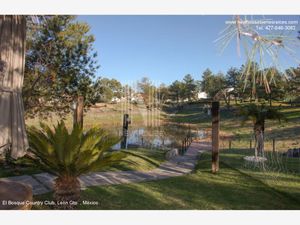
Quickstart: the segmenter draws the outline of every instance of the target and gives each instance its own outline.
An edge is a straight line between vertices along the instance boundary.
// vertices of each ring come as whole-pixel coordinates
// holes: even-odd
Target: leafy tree
[[[265,121],[268,120],[277,120],[282,121],[280,120],[284,119],[284,115],[277,109],[273,107],[268,107],[263,104],[261,105],[260,106],[252,103],[253,104],[248,104],[241,107],[240,110],[240,114],[242,118],[243,123],[248,120],[251,120],[253,125],[253,129],[255,140],[255,157],[259,156],[257,155],[264,156],[264,141]]]
[[[158,94],[158,99],[161,104],[164,104],[165,102],[170,96],[169,88],[164,84],[161,84],[158,88],[157,90]]]
[[[156,105],[157,101],[157,90],[156,88],[150,80],[149,78],[145,77],[143,77],[138,83],[138,88],[143,98],[145,104],[148,109],[150,109]]]
[[[237,87],[239,83],[240,78],[239,80],[241,74],[240,73],[239,69],[232,67],[227,71],[226,76],[226,82],[229,88],[230,87]]]
[[[125,97],[127,101],[131,102],[135,94],[135,92],[133,88],[127,84],[122,87],[122,91],[123,97]]]
[[[209,91],[210,96],[214,96],[214,98],[223,98],[226,104],[229,105],[229,97],[230,97],[228,89],[226,84],[226,80],[224,75],[223,73],[219,73],[215,75],[214,75],[211,80],[211,88]]]
[[[264,71],[261,71],[258,63],[252,61],[248,61],[245,65],[242,65],[240,69],[241,73],[242,74],[240,79],[243,81],[242,98],[244,100],[248,99],[251,101],[250,102],[259,100],[258,99],[258,92],[257,90],[263,86],[265,87],[263,88],[268,88],[268,91],[265,93],[269,93],[269,85],[265,79],[265,75]]]
[[[242,65],[240,71],[247,71],[253,75],[248,75],[243,72],[241,78],[244,80],[243,91],[242,95],[244,99],[250,98],[250,103],[253,100],[257,101],[264,100],[269,101],[270,106],[272,104],[272,100],[284,100],[287,93],[287,81],[285,76],[279,71],[274,67],[266,68],[263,70],[260,69],[258,64],[254,62],[250,62],[252,63],[246,65]]]
[[[126,155],[117,153],[109,153],[108,151],[110,147],[118,142],[118,138],[112,136],[103,129],[94,128],[84,132],[80,126],[74,126],[73,130],[69,133],[64,123],[61,122],[53,129],[44,124],[41,124],[41,130],[31,126],[28,131],[28,135],[30,147],[29,151],[34,155],[31,159],[42,169],[56,176],[54,187],[54,199],[57,201],[78,201],[80,197],[80,184],[78,177],[83,174],[92,171],[98,170],[102,168],[119,162]],[[62,207],[68,208],[72,207],[70,204]]]
[[[226,80],[226,86],[229,88],[233,88],[233,90],[229,93],[234,96],[235,100],[236,105],[237,103],[237,99],[240,99],[240,101],[243,97],[243,82],[241,79],[241,73],[240,69],[232,67],[227,71],[225,78]]]
[[[300,67],[296,68],[291,68],[287,70],[286,71],[288,81],[287,88],[287,95],[290,101],[300,101]]]
[[[203,73],[202,77],[201,86],[201,90],[207,93],[208,93],[208,91],[210,88],[209,89],[210,85],[210,80],[213,75],[212,71],[208,69],[206,69]]]
[[[183,83],[182,81],[183,87],[183,98],[187,98],[190,101],[195,98],[197,90],[197,85],[195,81],[191,75],[189,74],[187,74],[183,79]]]
[[[85,100],[85,105],[89,105],[93,103],[93,97],[92,80],[98,67],[95,59],[97,55],[93,50],[94,36],[89,34],[90,28],[88,24],[76,21],[76,16],[48,16],[39,23],[32,26],[28,29],[26,58],[23,94],[24,104],[27,117],[28,116],[42,115],[46,116],[52,112],[62,115],[69,113],[72,109],[72,104],[76,100],[78,96],[83,96]]]
[[[257,90],[257,98],[259,99],[261,98],[265,100],[269,101],[269,105],[272,106],[272,100],[283,100],[286,95],[287,85],[286,78],[275,68],[269,68],[264,71],[265,75],[265,78],[268,79],[268,83],[270,90],[268,94],[265,90],[265,85],[258,85]]]
[[[177,104],[183,99],[184,91],[184,87],[183,83],[177,80],[175,80],[169,87],[169,91],[170,97],[171,99],[177,102]]]
[[[225,76],[221,73],[215,74],[217,75],[212,74],[210,70],[206,70],[203,74],[203,77],[201,85],[202,86],[202,90],[206,92],[207,93],[209,97],[214,98],[220,96],[224,97],[223,91],[225,91],[226,87],[226,81]],[[225,100],[227,100],[226,97]]]
[[[95,96],[96,100],[100,102],[110,102],[114,96],[115,97],[121,98],[123,94],[123,91],[121,83],[115,79],[102,78],[98,78],[95,82],[94,84],[94,88]]]

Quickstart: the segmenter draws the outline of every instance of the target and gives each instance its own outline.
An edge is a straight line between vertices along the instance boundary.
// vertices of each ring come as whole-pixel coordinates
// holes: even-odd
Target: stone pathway
[[[190,173],[194,168],[197,162],[197,158],[200,153],[205,151],[210,150],[210,143],[200,142],[193,142],[190,146],[186,152],[184,156],[177,156],[168,161],[164,162],[157,168],[150,171],[141,172],[139,171],[128,171],[106,172],[95,172],[83,175],[79,177],[81,184],[82,190],[89,186],[96,186],[129,183],[147,181],[158,180],[172,177],[181,176]],[[53,190],[54,176],[48,173],[39,173],[41,174],[17,176],[5,178],[1,178],[0,180],[18,181],[29,185],[32,187],[34,195],[44,194]]]

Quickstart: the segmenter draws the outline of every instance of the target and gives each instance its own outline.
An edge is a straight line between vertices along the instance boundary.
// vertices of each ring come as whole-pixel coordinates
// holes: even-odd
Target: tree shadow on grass
[[[94,206],[80,205],[78,209],[88,209],[117,210],[121,209],[130,210],[148,210],[171,209],[300,209],[299,205],[287,196],[282,195],[265,184],[234,169],[226,167],[226,164],[221,164],[222,168],[219,174],[213,175],[207,167],[211,162],[203,162],[205,169],[199,169],[193,174],[180,177],[172,178],[156,181],[118,185],[91,187],[82,192],[81,200],[90,201],[97,201],[100,205]]]
[[[290,189],[289,193],[277,189],[263,181],[266,179],[266,174],[262,173],[258,176],[254,176],[256,172],[248,173],[251,171],[242,169],[242,157],[244,153],[239,152],[235,150],[231,150],[226,153],[221,153],[220,173],[214,174],[211,173],[211,153],[203,154],[194,172],[188,175],[160,180],[128,184],[90,187],[86,190],[82,192],[81,200],[98,201],[100,205],[94,206],[80,205],[78,209],[93,209],[116,210],[120,209],[133,210],[185,209],[253,209],[300,209],[299,199],[300,201],[299,192],[293,187],[291,188],[287,182],[292,182],[296,181],[283,176],[284,179],[278,178],[281,180],[283,189]],[[37,196],[38,200],[44,196]],[[291,178],[296,180],[296,176]]]
[[[221,173],[216,175],[206,172],[202,172],[195,174],[182,177],[174,178],[152,182],[146,182],[134,184],[107,186],[109,187],[92,187],[82,195],[82,199],[87,198],[90,200],[97,200],[101,203],[97,209],[135,209],[139,210],[146,209],[152,209],[156,210],[161,209],[293,209],[297,208],[296,204],[291,202],[291,200],[279,194],[264,184],[245,175],[231,169],[224,169]]]

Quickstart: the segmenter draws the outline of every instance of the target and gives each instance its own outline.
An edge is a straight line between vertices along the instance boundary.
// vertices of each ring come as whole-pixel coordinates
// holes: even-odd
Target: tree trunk
[[[0,151],[5,151],[9,150],[9,153],[12,158],[16,159],[25,155],[28,148],[28,142],[26,132],[24,116],[24,108],[22,96],[22,91],[24,75],[25,61],[26,22],[25,16],[17,15],[0,15],[0,113]]]
[[[271,108],[272,104],[272,94],[270,92],[269,97],[269,105]]]
[[[219,102],[212,102],[212,110],[211,108],[212,114],[212,173],[217,173],[219,170],[219,139],[220,119],[220,115]]]
[[[224,95],[224,99],[227,109],[230,107],[230,101],[227,95],[225,93]]]
[[[261,156],[259,157],[264,157],[264,122],[256,122],[254,126],[255,144],[255,157]]]
[[[74,112],[73,125],[78,124],[82,129],[83,125],[83,117],[84,101],[84,97],[82,96],[78,96],[76,103],[76,108],[75,106]]]
[[[55,179],[54,190],[54,198],[56,202],[56,208],[59,209],[74,209],[76,205],[75,203],[79,201],[80,197],[80,184],[79,180],[75,177],[69,176],[63,176]]]

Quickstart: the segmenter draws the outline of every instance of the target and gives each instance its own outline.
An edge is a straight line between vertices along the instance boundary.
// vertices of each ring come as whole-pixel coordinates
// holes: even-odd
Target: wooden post
[[[123,139],[121,143],[121,148],[123,149],[127,149],[127,145],[128,129],[128,125],[131,123],[129,118],[129,114],[124,114],[123,117]]]
[[[273,148],[273,153],[275,153],[276,149],[275,143],[275,139],[272,140]]]
[[[252,140],[250,138],[250,150],[252,150]]]
[[[211,109],[212,117],[212,172],[214,173],[218,172],[219,168],[219,127],[220,115],[219,102],[212,102],[212,111]]]
[[[74,112],[74,114],[73,125],[78,124],[82,129],[83,125],[83,117],[84,101],[84,97],[82,96],[78,96],[75,109]]]
[[[232,145],[232,141],[230,139],[229,141],[229,150],[231,150]]]

